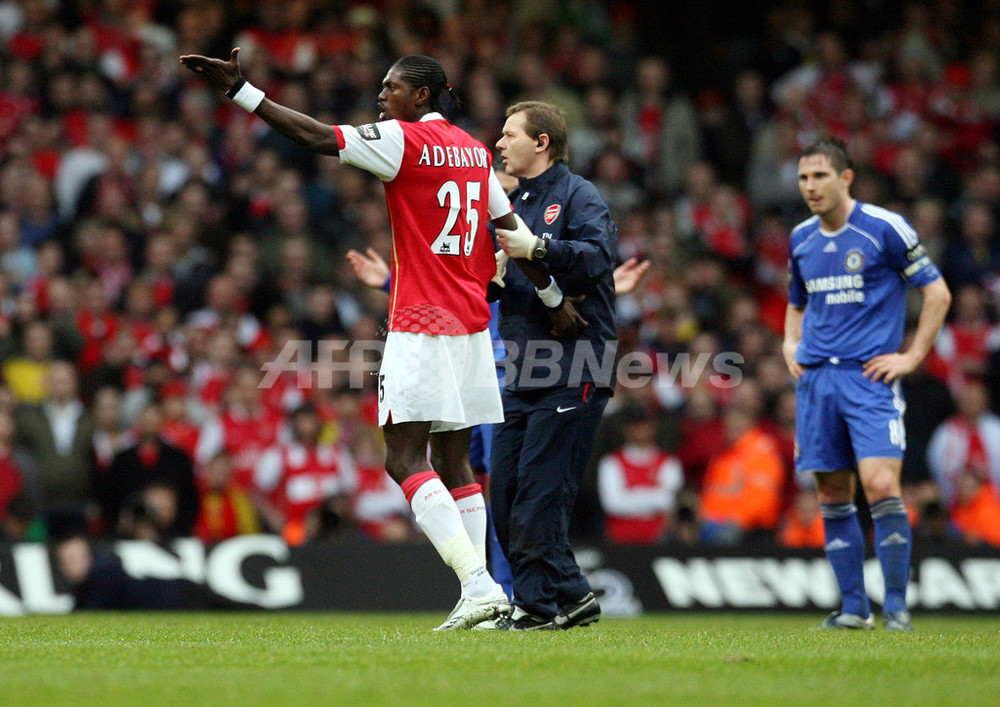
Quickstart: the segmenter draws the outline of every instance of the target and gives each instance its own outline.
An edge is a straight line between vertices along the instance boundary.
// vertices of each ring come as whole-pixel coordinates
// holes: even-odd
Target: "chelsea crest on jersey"
[[[789,302],[794,307],[804,307],[803,336],[798,349],[798,362],[808,366],[831,358],[864,361],[877,355],[897,351],[902,341],[905,318],[905,295],[907,286],[922,287],[942,276],[921,245],[917,234],[902,216],[877,206],[856,202],[843,227],[835,232],[823,231],[817,215],[796,226],[791,236],[789,269],[790,273]]]

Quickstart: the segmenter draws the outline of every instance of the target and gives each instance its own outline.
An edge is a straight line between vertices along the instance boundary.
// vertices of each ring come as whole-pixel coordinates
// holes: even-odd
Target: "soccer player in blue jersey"
[[[854,175],[850,157],[842,141],[823,137],[801,152],[797,174],[800,190],[813,216],[793,229],[790,245],[790,282],[783,351],[788,368],[797,381],[796,472],[814,472],[825,530],[826,550],[842,595],[842,609],[830,615],[820,627],[834,629],[872,629],[874,624],[863,580],[865,541],[855,507],[855,468],[872,513],[875,547],[885,580],[884,627],[890,630],[913,630],[905,600],[911,550],[911,531],[901,495],[900,479],[905,442],[901,377],[915,370],[929,351],[949,309],[952,296],[939,271],[927,256],[917,234],[903,217],[880,207],[856,201],[849,194]],[[924,298],[912,344],[900,352],[904,330],[906,286],[918,287]]]

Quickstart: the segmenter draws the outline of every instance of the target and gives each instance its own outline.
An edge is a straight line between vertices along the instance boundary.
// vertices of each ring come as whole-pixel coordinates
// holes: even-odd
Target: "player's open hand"
[[[502,250],[495,251],[495,258],[497,271],[491,281],[499,286],[504,289],[505,285],[504,277],[505,278],[509,256]]]
[[[863,371],[864,376],[875,382],[880,381],[890,384],[899,377],[913,372],[918,366],[920,361],[908,353],[892,353],[877,356],[864,363]]]
[[[201,75],[214,87],[220,90],[227,91],[241,76],[238,58],[239,46],[232,49],[231,56],[228,61],[197,55],[184,55],[180,57],[180,63],[192,71]]]
[[[622,295],[630,293],[635,290],[645,276],[649,269],[651,264],[649,260],[645,260],[641,262],[635,257],[631,257],[616,268],[613,273],[614,282],[616,295]]]
[[[574,305],[582,301],[584,296],[566,297],[558,309],[548,309],[550,321],[554,324],[550,334],[557,338],[576,338],[590,324],[579,314]]]
[[[346,258],[352,267],[355,274],[361,282],[369,287],[378,289],[384,286],[389,277],[390,271],[389,267],[385,260],[372,248],[367,248],[365,255],[353,249],[349,250],[346,254]]]

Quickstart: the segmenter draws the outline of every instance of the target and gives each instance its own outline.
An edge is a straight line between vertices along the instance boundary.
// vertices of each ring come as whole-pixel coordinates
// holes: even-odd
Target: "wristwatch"
[[[540,237],[536,237],[536,241],[533,253],[533,260],[543,260],[547,252],[547,239]]]

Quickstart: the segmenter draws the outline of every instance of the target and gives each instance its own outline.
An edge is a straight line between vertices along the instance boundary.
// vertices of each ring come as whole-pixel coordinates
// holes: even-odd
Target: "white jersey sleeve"
[[[224,448],[224,432],[221,422],[217,417],[213,417],[202,427],[196,444],[194,460],[199,467],[203,467]]]
[[[513,211],[511,204],[499,181],[494,171],[490,169],[489,182],[489,195],[488,212],[491,218],[494,219],[507,215]]]
[[[343,163],[352,165],[370,172],[384,182],[392,181],[398,173],[401,166],[404,153],[404,137],[402,128],[397,120],[390,120],[358,126],[343,125],[334,127],[342,139],[339,156]]]
[[[254,476],[254,482],[261,491],[269,493],[276,489],[284,472],[281,450],[276,446],[268,449],[262,454],[255,465]]]

